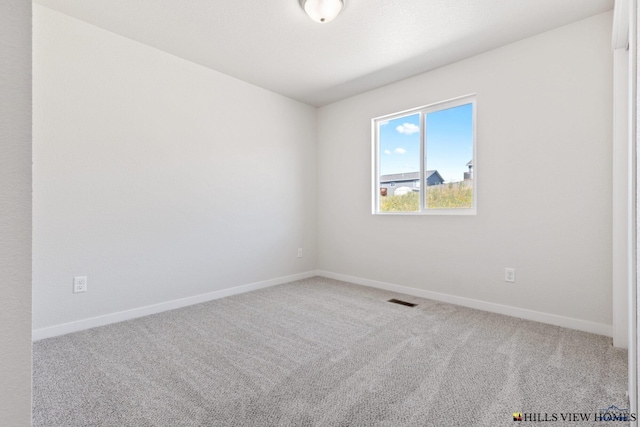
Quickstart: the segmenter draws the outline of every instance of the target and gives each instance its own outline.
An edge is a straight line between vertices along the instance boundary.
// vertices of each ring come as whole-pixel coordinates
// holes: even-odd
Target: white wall
[[[103,30],[41,6],[34,5],[34,148],[33,325],[38,329],[313,270],[316,264],[316,183],[315,179],[316,109]],[[88,293],[72,294],[72,277],[88,275]],[[304,248],[304,258],[297,258],[297,247]]]
[[[635,216],[635,235],[631,242],[632,250],[631,250],[634,278],[633,282],[629,289],[629,340],[628,363],[629,373],[628,377],[629,387],[630,412],[638,414],[638,381],[640,374],[640,342],[638,338],[638,328],[640,320],[638,299],[640,295],[638,291],[640,284],[640,278],[637,274],[640,269],[640,250],[638,246],[640,242],[640,205],[640,198],[638,192],[640,188],[640,176],[637,171],[640,160],[640,152],[638,148],[639,132],[638,122],[640,111],[640,98],[638,94],[637,83],[640,76],[640,57],[639,53],[640,41],[640,29],[638,25],[640,18],[640,11],[637,0],[630,0],[629,5],[630,12],[629,29],[629,87],[630,91],[629,110],[629,137],[631,141],[634,153],[633,169],[635,176],[635,196],[632,202],[634,208],[633,212]],[[630,423],[631,427],[635,427],[639,424],[637,420]]]
[[[0,393],[0,426],[29,426],[31,419],[31,2],[20,0],[3,0],[0,4],[0,132],[0,292]]]
[[[631,203],[628,196],[633,193],[632,186],[633,174],[630,165],[633,155],[629,138],[629,51],[625,48],[616,48],[613,53],[613,114],[612,157],[613,161],[612,170],[612,284],[613,316],[613,338],[614,346],[628,348],[628,317],[629,287],[632,280],[629,267],[630,262],[629,249],[632,236],[632,226]]]
[[[320,109],[313,108],[113,34],[40,6],[34,6],[34,328],[39,329],[317,269],[591,322],[610,333],[612,322],[611,260],[612,92],[611,13],[606,13]],[[370,118],[474,92],[478,94],[478,172],[481,179],[477,217],[383,217],[370,215]],[[72,295],[72,276],[88,275],[89,292]],[[509,285],[503,281],[504,267],[517,268],[517,284]],[[296,258],[296,247],[305,248],[305,258]],[[316,210],[316,160],[318,189]]]
[[[567,317],[595,323],[610,333],[612,321],[612,187],[612,86],[611,13],[608,12],[319,109],[318,123],[318,268],[326,271]],[[478,189],[478,216],[371,216],[371,153],[370,118],[471,93],[477,93]],[[517,269],[517,283],[504,283],[504,267]]]

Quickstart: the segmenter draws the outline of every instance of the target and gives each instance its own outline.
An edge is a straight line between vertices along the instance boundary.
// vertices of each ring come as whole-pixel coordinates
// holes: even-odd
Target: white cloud
[[[393,151],[396,153],[401,154],[405,154],[407,150],[402,148],[397,148]]]
[[[405,123],[395,128],[399,133],[408,135],[419,132],[420,130],[419,126],[409,123]]]
[[[389,150],[384,150],[384,154],[389,155],[391,154],[391,151]]]

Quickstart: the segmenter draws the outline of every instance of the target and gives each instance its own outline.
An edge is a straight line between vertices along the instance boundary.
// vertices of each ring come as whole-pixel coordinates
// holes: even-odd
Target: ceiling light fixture
[[[311,19],[319,23],[327,23],[334,19],[341,11],[344,5],[343,0],[299,0],[301,6]]]

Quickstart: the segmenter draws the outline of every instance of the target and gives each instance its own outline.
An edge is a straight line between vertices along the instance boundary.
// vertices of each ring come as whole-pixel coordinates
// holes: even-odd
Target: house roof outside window
[[[408,173],[404,173],[392,174],[384,175],[380,176],[380,183],[396,182],[413,181],[420,179],[419,172],[412,172]],[[431,170],[425,172],[427,180],[435,173],[440,179],[440,181],[444,182],[444,180],[438,172],[437,170]]]

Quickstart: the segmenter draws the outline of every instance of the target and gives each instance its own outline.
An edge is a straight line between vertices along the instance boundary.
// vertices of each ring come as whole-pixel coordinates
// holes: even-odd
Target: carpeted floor
[[[612,405],[628,409],[626,352],[612,347],[610,338],[316,277],[126,322],[35,342],[33,348],[33,426],[42,426],[420,426],[513,426],[513,412],[560,418],[567,413],[588,413],[592,421],[598,411]],[[385,302],[392,297],[420,304],[413,308]],[[629,425],[623,422],[588,423],[588,425]],[[586,425],[578,422],[555,422],[551,425]]]

